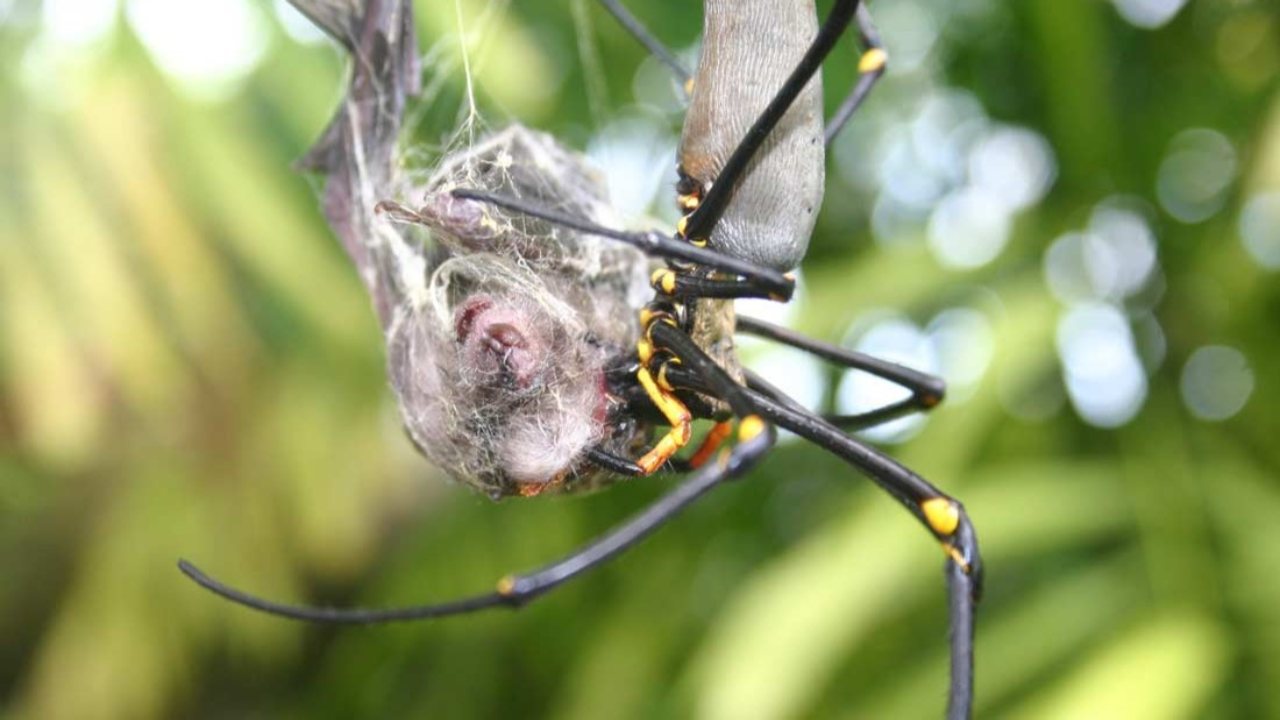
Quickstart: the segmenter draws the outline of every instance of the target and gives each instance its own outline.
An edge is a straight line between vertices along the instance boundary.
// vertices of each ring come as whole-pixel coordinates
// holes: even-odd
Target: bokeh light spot
[[[1082,303],[1069,311],[1059,324],[1057,335],[1058,350],[1064,367],[1064,375],[1069,397],[1078,414],[1087,422],[1095,426],[1109,428],[1121,426],[1133,418],[1144,402],[1147,392],[1147,381],[1142,365],[1135,351],[1132,334],[1126,319],[1115,307],[1103,303]]]
[[[1188,0],[1112,0],[1119,13],[1128,21],[1135,26],[1147,29],[1152,29],[1160,27],[1172,20]]]
[[[1103,203],[1094,209],[1090,222],[1086,245],[1085,260],[1091,279],[1094,293],[1099,297],[1117,300],[1129,297],[1143,287],[1156,265],[1156,243],[1154,234],[1144,218],[1135,212]]]
[[[612,205],[619,213],[623,223],[628,226],[646,222],[653,210],[661,214],[667,209],[666,218],[673,221],[678,213],[670,195],[665,192],[670,188],[671,159],[675,154],[675,141],[660,123],[649,117],[638,114],[615,120],[596,133],[588,143],[587,154],[593,165],[601,170],[605,176]]]
[[[1219,132],[1203,127],[1182,132],[1173,139],[1158,171],[1156,192],[1161,205],[1171,216],[1185,223],[1202,222],[1217,213],[1224,204],[1226,191],[1235,177],[1237,170],[1236,152],[1230,141]]]
[[[908,0],[903,0],[877,8],[876,22],[882,34],[886,46],[892,49],[892,61],[889,66],[890,73],[909,72],[919,69],[938,39],[938,26],[933,12],[919,3]]]
[[[995,348],[995,335],[991,323],[983,313],[970,308],[960,307],[945,310],[936,315],[925,329],[937,357],[940,374],[947,383],[947,403],[954,404],[962,402],[968,398],[984,375],[993,357]]]
[[[42,29],[44,37],[58,45],[82,46],[94,43],[109,33],[114,27],[119,4],[117,0],[44,0],[41,6],[42,12]]]
[[[925,209],[932,207],[939,197],[947,190],[948,184],[945,178],[933,170],[921,155],[909,128],[901,127],[887,131],[879,165],[880,181],[885,192],[893,196],[895,200],[910,207]]]
[[[1245,356],[1235,349],[1224,346],[1206,346],[1198,349],[1189,357],[1182,371],[1180,387],[1183,400],[1193,415],[1206,421],[1222,421],[1234,416],[1243,408],[1254,389],[1254,376]]]
[[[1245,204],[1240,214],[1239,223],[1239,233],[1243,244],[1250,256],[1262,267],[1271,270],[1280,269],[1280,191],[1254,194]]]
[[[1023,128],[997,127],[984,136],[971,150],[968,163],[970,182],[989,191],[992,196],[999,198],[1013,210],[1022,210],[1039,202],[1051,186],[1057,173],[1056,162],[1050,145],[1040,134]]]
[[[821,360],[801,350],[775,344],[767,347],[761,347],[745,354],[744,364],[808,410],[819,411],[827,389],[827,377],[825,367]]]
[[[977,187],[969,187],[953,193],[944,198],[931,215],[928,227],[929,246],[942,264],[959,269],[972,269],[987,264],[998,256],[1008,242],[1012,220],[1008,206],[992,193]]]
[[[1059,301],[1068,304],[1092,298],[1094,294],[1093,281],[1086,256],[1087,250],[1086,243],[1087,239],[1084,234],[1073,232],[1061,236],[1054,241],[1044,255],[1043,265],[1046,284],[1051,292]]]
[[[225,96],[258,65],[266,50],[267,36],[261,12],[244,0],[220,0],[216,2],[174,2],[170,0],[129,0],[126,13],[130,24],[156,64],[184,90],[201,97],[214,98]]]

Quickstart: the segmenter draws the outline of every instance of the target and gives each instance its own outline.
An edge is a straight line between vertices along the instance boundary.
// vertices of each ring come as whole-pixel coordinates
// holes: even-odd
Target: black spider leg
[[[789,300],[794,292],[794,279],[783,273],[655,232],[629,232],[606,227],[587,220],[511,197],[465,188],[452,190],[453,197],[486,203],[584,233],[613,239],[635,247],[650,256],[680,261],[721,271],[741,278],[735,285],[742,289],[733,297],[766,297],[780,301]],[[675,292],[658,288],[667,294]]]
[[[670,49],[658,39],[618,0],[599,0],[600,4],[615,18],[620,25],[640,43],[658,60],[670,70],[687,94],[691,77],[690,73]]]
[[[266,613],[296,620],[337,624],[370,624],[425,619],[461,614],[499,606],[520,607],[577,576],[606,562],[639,542],[713,488],[748,471],[768,452],[777,437],[773,427],[755,415],[753,402],[748,398],[746,389],[738,385],[679,330],[663,323],[654,335],[681,357],[683,365],[708,391],[725,400],[742,420],[737,445],[720,453],[716,459],[688,477],[674,489],[628,521],[562,559],[527,573],[503,577],[495,591],[443,603],[388,609],[344,609],[301,606],[270,601],[229,586],[209,576],[187,560],[179,560],[178,568],[202,587],[232,602]]]
[[[976,604],[981,596],[983,568],[975,530],[961,503],[943,493],[918,475],[877,449],[861,442],[815,414],[797,409],[754,391],[751,397],[763,417],[840,457],[856,467],[908,509],[942,544],[948,555],[945,565],[949,596],[950,654],[951,677],[947,713],[947,718],[969,718],[972,712],[974,615]]]
[[[863,371],[889,381],[910,391],[911,395],[905,399],[868,412],[851,415],[825,416],[827,421],[845,430],[858,430],[881,424],[918,411],[927,411],[937,406],[945,396],[945,383],[941,378],[872,356],[811,339],[790,329],[745,316],[738,316],[736,329],[747,334],[771,340],[801,350],[839,366]]]
[[[850,463],[911,512],[942,545],[948,556],[945,565],[949,597],[950,651],[951,676],[946,717],[955,720],[970,718],[972,709],[974,664],[973,658],[974,612],[982,590],[983,568],[976,533],[961,503],[945,494],[921,477],[882,452],[850,436],[821,417],[798,406],[794,401],[777,391],[762,391],[748,388],[750,400],[762,417],[782,428],[790,431]],[[702,392],[707,390],[695,374],[676,366],[669,371],[668,380],[676,386]]]
[[[602,469],[620,475],[635,477],[645,476],[644,470],[635,462],[627,458],[612,453],[598,447],[592,447],[586,451],[585,458],[594,465]]]
[[[852,91],[848,94],[826,126],[823,140],[829,146],[843,129],[854,114],[886,71],[888,58],[880,39],[879,33],[864,2],[858,8],[855,20],[863,53],[859,63],[859,78]]]

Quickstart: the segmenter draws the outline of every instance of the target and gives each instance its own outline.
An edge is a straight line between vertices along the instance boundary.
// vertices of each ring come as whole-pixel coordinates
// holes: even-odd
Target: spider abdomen
[[[706,0],[703,44],[679,150],[680,172],[694,182],[695,196],[705,192],[716,181],[725,163],[787,79],[817,32],[817,19],[813,0]],[[825,179],[821,77],[815,76],[805,87],[753,158],[708,241],[711,249],[783,272],[795,268],[804,256],[823,195]]]

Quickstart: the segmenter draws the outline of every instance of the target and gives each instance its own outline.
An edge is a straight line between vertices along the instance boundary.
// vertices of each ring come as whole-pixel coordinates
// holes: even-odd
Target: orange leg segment
[[[732,422],[720,422],[715,424],[704,438],[699,447],[689,461],[689,466],[694,469],[699,468],[709,460],[732,432]]]

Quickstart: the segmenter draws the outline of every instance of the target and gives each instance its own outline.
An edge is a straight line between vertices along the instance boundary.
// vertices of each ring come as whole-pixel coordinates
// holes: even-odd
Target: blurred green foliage
[[[380,339],[366,299],[319,214],[314,184],[289,170],[332,113],[343,65],[332,47],[296,43],[277,26],[272,3],[254,5],[266,30],[266,53],[242,85],[210,99],[164,76],[124,21],[88,49],[49,44],[35,2],[0,3],[0,681],[0,718],[274,717],[903,718],[939,716],[945,693],[946,618],[940,553],[909,516],[838,462],[800,443],[783,446],[751,477],[714,495],[618,562],[521,611],[373,629],[310,628],[251,614],[198,591],[173,568],[179,554],[262,594],[317,603],[382,605],[442,599],[488,587],[500,574],[551,559],[637,510],[671,481],[632,482],[593,496],[492,504],[436,477],[404,441],[384,382]],[[930,61],[939,77],[976,95],[991,117],[1042,132],[1056,154],[1059,177],[1044,202],[1018,216],[1009,247],[992,263],[964,273],[939,265],[922,242],[885,246],[871,240],[865,194],[832,172],[827,207],[809,262],[800,328],[835,342],[866,307],[891,307],[921,322],[961,298],[990,310],[996,353],[969,401],[945,405],[895,455],[965,501],[980,531],[989,571],[978,636],[978,707],[981,717],[1082,718],[1280,717],[1280,282],[1247,255],[1236,234],[1240,206],[1255,192],[1280,189],[1280,6],[1264,0],[1196,0],[1157,31],[1129,26],[1108,2],[958,2],[984,11]],[[1153,209],[1163,293],[1153,307],[1167,342],[1140,413],[1116,430],[1093,428],[1062,402],[1034,421],[1009,414],[1007,399],[1063,396],[1054,327],[1066,309],[1045,287],[1042,256],[1056,236],[1084,225],[1092,206],[1117,192],[1150,202],[1169,139],[1190,127],[1213,127],[1235,146],[1240,167],[1223,209],[1201,223],[1182,223]],[[642,51],[590,3],[418,2],[424,46],[488,19],[472,59],[478,99],[491,126],[516,118],[578,144],[630,102]],[[1180,369],[1205,344],[1229,344],[1247,357],[1257,387],[1242,411],[1223,423],[1196,420],[1179,395]],[[631,2],[657,35],[678,48],[697,41],[697,2]],[[463,75],[445,75],[419,133],[438,143],[454,128]],[[881,110],[912,102],[912,80],[891,78],[870,102]],[[851,82],[855,53],[846,52],[827,68],[828,89]]]

